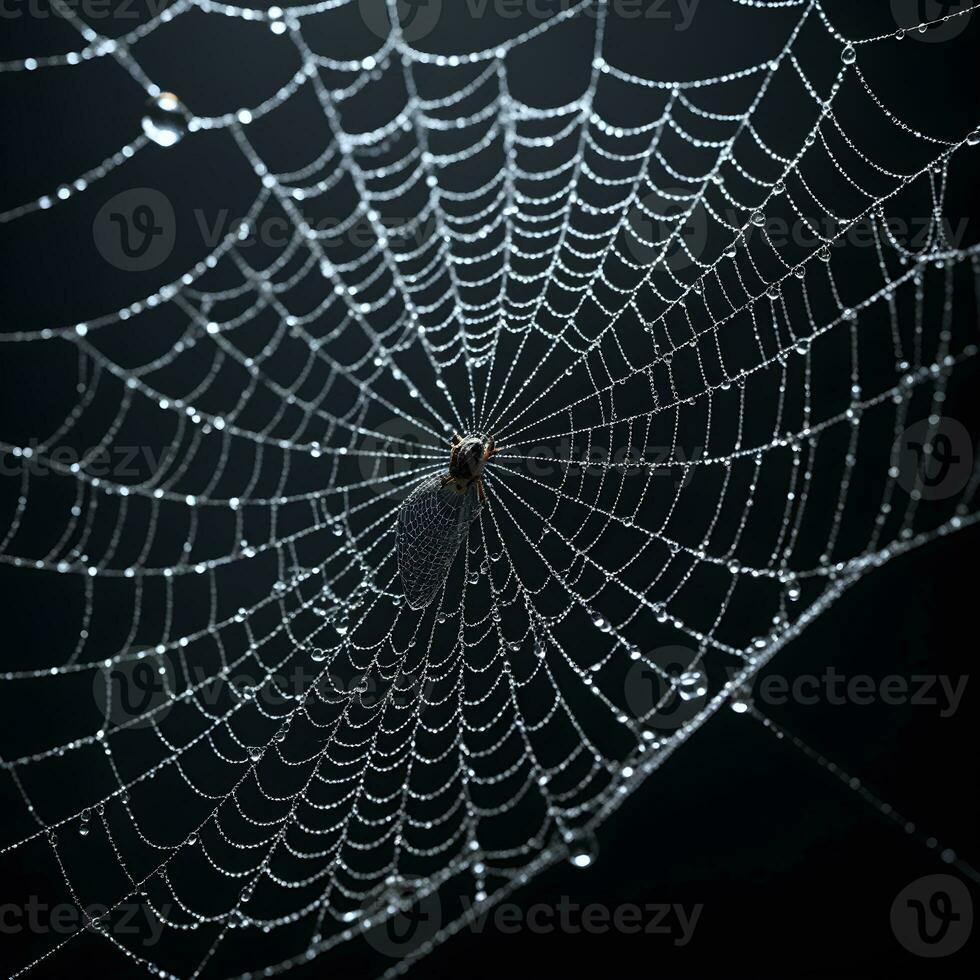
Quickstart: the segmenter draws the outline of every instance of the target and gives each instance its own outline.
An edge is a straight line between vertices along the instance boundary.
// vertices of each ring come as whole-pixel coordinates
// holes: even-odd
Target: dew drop
[[[588,868],[594,864],[598,856],[598,843],[594,834],[588,833],[576,839],[570,847],[568,860],[571,865],[577,868]]]
[[[678,692],[682,700],[689,701],[699,697],[703,697],[707,692],[707,681],[705,673],[698,669],[683,672],[680,676],[678,682]]]
[[[595,627],[604,632],[608,632],[611,628],[609,622],[599,613],[594,611],[590,611],[590,617]]]
[[[849,44],[844,47],[841,53],[841,60],[846,65],[853,65],[856,61],[856,51],[852,45]]]
[[[752,700],[750,688],[743,686],[737,689],[731,697],[730,706],[733,712],[737,714],[743,714],[747,712],[751,706]]]
[[[187,131],[188,113],[175,94],[168,92],[163,92],[148,101],[141,123],[144,132],[151,141],[163,147],[171,147],[181,140]]]

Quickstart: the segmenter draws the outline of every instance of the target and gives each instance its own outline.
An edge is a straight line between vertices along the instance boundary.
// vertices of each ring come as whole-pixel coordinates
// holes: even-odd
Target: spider
[[[476,486],[479,502],[487,501],[482,479],[482,472],[487,461],[500,450],[495,447],[492,434],[488,439],[485,445],[481,439],[475,436],[461,437],[456,435],[451,448],[448,474],[442,478],[440,486],[445,487],[452,484],[457,494],[464,495],[472,484]]]
[[[444,585],[455,555],[486,498],[482,480],[482,473],[487,460],[498,451],[491,435],[484,444],[482,436],[471,435],[464,437],[456,436],[451,447],[448,475],[431,474],[419,483],[399,507],[396,543],[397,562],[409,607],[421,610],[434,599]],[[468,493],[471,486],[476,487],[476,494]]]

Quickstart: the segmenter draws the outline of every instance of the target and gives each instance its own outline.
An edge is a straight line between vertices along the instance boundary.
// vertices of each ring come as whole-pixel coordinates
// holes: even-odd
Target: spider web
[[[861,576],[897,555],[976,521],[977,472],[967,473],[957,494],[935,496],[925,469],[909,473],[898,447],[914,423],[924,458],[936,451],[948,391],[973,358],[978,250],[951,241],[945,203],[952,167],[975,150],[976,133],[948,142],[920,131],[877,95],[861,66],[895,35],[846,40],[818,1],[746,5],[749,19],[788,9],[794,16],[776,57],[713,77],[668,82],[619,67],[605,3],[577,3],[484,50],[445,56],[413,46],[403,6],[387,0],[388,36],[354,58],[319,53],[352,23],[350,0],[260,10],[200,0],[179,0],[114,40],[59,2],[53,8],[85,41],[81,49],[3,63],[4,72],[36,73],[114,62],[157,104],[162,91],[140,64],[141,47],[182,17],[253,21],[293,51],[300,67],[266,100],[217,116],[172,122],[175,147],[160,150],[152,126],[88,171],[1,216],[47,223],[144,154],[178,153],[211,130],[231,142],[252,173],[252,206],[201,260],[132,303],[73,322],[8,330],[0,338],[15,370],[71,369],[72,404],[53,425],[0,447],[20,468],[3,531],[2,565],[43,595],[54,635],[1,675],[6,698],[50,711],[48,726],[9,726],[0,763],[21,804],[8,821],[6,857],[30,853],[53,869],[73,904],[108,908],[83,920],[139,969],[159,976],[274,975],[356,942],[389,954],[384,924],[415,906],[436,910],[431,931],[398,952],[396,972],[552,862],[592,863],[599,825],[718,708],[736,699],[763,665]],[[417,485],[444,472],[454,433],[493,433],[501,450],[484,473],[488,496],[435,603],[417,612],[403,602],[394,546],[399,507]],[[586,24],[593,54],[580,94],[561,106],[538,108],[511,92],[510,63],[552,33]],[[135,479],[97,473],[98,454],[128,444],[154,447],[150,468]],[[150,953],[113,920],[133,901],[152,909],[163,931]],[[263,125],[284,117],[307,162],[288,170]],[[924,214],[921,241],[901,240],[890,217]],[[286,231],[274,249],[245,247],[273,219]],[[133,708],[125,686],[151,678],[153,698]],[[16,977],[54,956],[82,932],[58,939]]]

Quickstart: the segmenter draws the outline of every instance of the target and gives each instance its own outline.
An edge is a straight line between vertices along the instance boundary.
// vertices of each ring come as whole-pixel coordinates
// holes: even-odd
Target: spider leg
[[[485,461],[502,450],[498,449],[495,445],[494,435],[491,435],[488,440],[487,446],[484,455],[484,461]]]
[[[454,481],[454,479],[451,475],[447,475],[442,478],[440,486],[443,488]]]
[[[474,481],[477,489],[478,499],[480,503],[485,503],[487,499],[483,484],[482,478],[478,478]]]

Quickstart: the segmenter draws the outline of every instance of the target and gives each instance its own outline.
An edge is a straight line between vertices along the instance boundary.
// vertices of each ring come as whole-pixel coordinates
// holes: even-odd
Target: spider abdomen
[[[398,516],[396,543],[397,561],[406,600],[412,609],[421,609],[429,605],[445,582],[454,558],[466,536],[470,523],[480,513],[481,505],[475,486],[468,486],[461,494],[453,483],[444,484],[444,478],[437,474],[422,481],[402,504]]]

